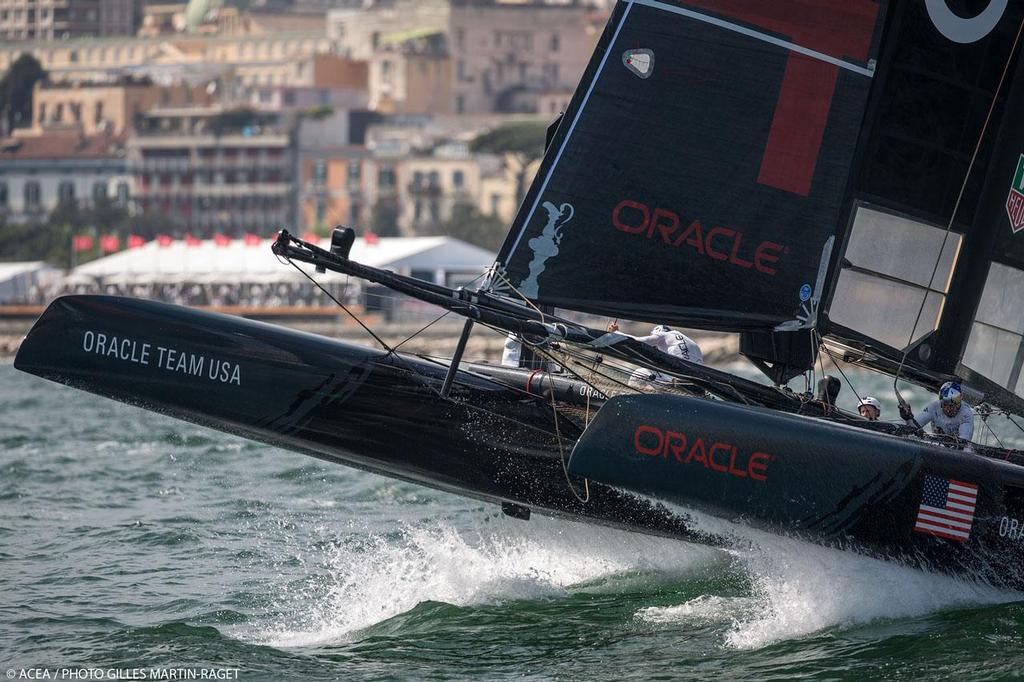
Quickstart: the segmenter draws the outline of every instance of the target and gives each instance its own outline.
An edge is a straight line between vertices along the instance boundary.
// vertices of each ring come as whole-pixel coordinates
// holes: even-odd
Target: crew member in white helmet
[[[649,335],[634,338],[639,341],[655,347],[673,356],[703,365],[703,354],[697,343],[687,336],[664,325],[659,325],[654,327]],[[608,330],[612,332],[618,331],[618,325],[613,322],[608,326]]]
[[[858,407],[858,411],[860,415],[870,421],[876,421],[880,418],[881,412],[881,405],[880,401],[873,397],[867,396],[861,400]]]
[[[905,403],[900,405],[900,415],[910,426],[922,429],[931,422],[935,433],[952,436],[969,442],[973,435],[973,409],[963,401],[961,385],[955,382],[945,382],[940,389],[938,400],[933,401],[918,415],[913,415],[911,407]]]
[[[637,340],[657,348],[670,355],[703,365],[703,357],[702,352],[696,342],[680,332],[675,331],[664,325],[655,326],[649,335],[640,337],[632,337]],[[658,383],[667,385],[672,383],[672,377],[648,368],[640,367],[633,372],[627,383],[629,387],[637,389],[651,388]],[[608,331],[616,333],[620,327],[614,322],[608,325]]]

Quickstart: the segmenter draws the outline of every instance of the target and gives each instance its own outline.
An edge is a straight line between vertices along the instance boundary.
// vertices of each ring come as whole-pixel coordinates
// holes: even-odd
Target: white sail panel
[[[947,237],[944,229],[873,207],[859,205],[856,210],[844,257],[849,264],[841,272],[828,314],[830,321],[898,349],[907,345],[920,309],[922,314],[914,335],[914,342],[937,328],[951,277],[963,236],[951,231]],[[940,264],[931,277],[936,261]]]
[[[1024,383],[1021,376],[1021,366],[1024,361],[1024,317],[1020,313],[1020,306],[1024,298],[1024,274],[1021,270],[997,263],[992,263],[962,360],[963,366],[1024,397]]]

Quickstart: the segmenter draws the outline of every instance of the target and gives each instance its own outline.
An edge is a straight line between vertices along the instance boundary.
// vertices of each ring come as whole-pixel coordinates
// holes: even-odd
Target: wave
[[[717,550],[675,541],[538,517],[526,524],[501,518],[481,527],[465,530],[444,522],[403,527],[400,532],[384,535],[370,534],[332,546],[327,552],[320,579],[287,586],[281,600],[279,621],[247,634],[258,642],[277,647],[314,646],[344,641],[359,631],[415,609],[428,601],[460,606],[522,600],[541,600],[565,597],[574,590],[599,591],[601,581],[628,574],[684,575],[730,559]]]

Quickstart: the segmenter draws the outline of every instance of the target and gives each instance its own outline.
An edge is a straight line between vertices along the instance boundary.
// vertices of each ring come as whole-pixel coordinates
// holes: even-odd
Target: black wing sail
[[[953,374],[962,377],[988,400],[1019,412],[1024,405],[1021,366],[1024,362],[1024,215],[1024,74],[1019,40],[1024,8],[1018,3],[996,0],[989,2],[898,2],[887,19],[871,103],[851,184],[849,231],[841,250],[842,262],[822,323],[831,338],[867,350],[867,363],[892,372],[903,359],[904,372],[936,383]]]
[[[674,1],[634,0],[619,2],[498,257],[500,279],[493,284],[546,305],[613,316],[729,331],[795,329],[814,325],[839,222],[849,173],[868,97],[884,4],[868,0],[804,0],[776,3],[723,0]]]

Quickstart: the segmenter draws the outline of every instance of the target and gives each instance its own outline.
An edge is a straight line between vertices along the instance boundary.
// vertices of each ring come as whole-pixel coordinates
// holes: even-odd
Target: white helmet
[[[880,401],[873,397],[867,396],[860,401],[859,406],[870,406],[881,412],[881,405]]]
[[[665,325],[658,325],[653,328],[651,334],[656,335],[666,334],[672,331],[671,328]]]

